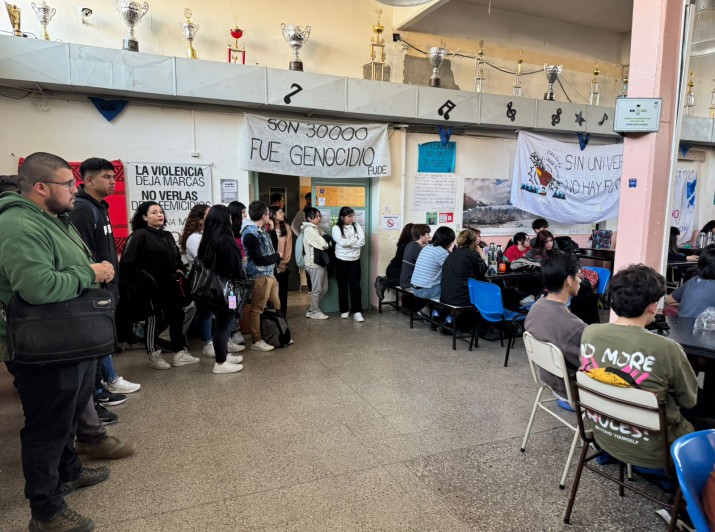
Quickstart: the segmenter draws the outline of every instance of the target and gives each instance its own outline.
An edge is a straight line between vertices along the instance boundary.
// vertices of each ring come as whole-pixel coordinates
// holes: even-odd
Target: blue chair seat
[[[710,528],[703,508],[702,501],[703,492],[709,476],[715,464],[715,430],[711,429],[687,434],[677,439],[671,446],[671,452],[682,494],[686,501],[687,505],[686,509],[695,527],[698,532],[709,532]],[[676,507],[673,513],[676,515],[680,500],[676,499]]]

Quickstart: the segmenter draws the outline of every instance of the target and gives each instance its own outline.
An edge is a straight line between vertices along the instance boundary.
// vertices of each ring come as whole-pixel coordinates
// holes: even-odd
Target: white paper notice
[[[454,174],[423,173],[416,173],[414,178],[413,195],[413,209],[419,211],[454,211],[456,202],[456,178]]]
[[[382,215],[381,219],[382,221],[381,225],[382,229],[387,230],[402,230],[401,223],[401,219],[400,215]]]

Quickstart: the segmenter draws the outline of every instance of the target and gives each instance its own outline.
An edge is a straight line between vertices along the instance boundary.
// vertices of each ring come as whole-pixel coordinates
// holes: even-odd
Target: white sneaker
[[[275,349],[275,347],[268,344],[264,341],[263,340],[259,340],[259,341],[251,344],[250,348],[251,350],[264,351],[264,352],[271,351]]]
[[[364,318],[360,312],[358,312],[354,314],[354,320],[357,322],[364,322],[365,320]]]
[[[240,331],[236,331],[231,338],[231,340],[235,343],[239,345],[245,345],[246,342],[244,337]]]
[[[535,298],[533,295],[529,295],[519,301],[520,306],[525,306],[531,303],[535,303]]]
[[[202,353],[203,355],[208,357],[213,358],[215,357],[215,352],[212,340],[206,344],[203,347]]]
[[[118,393],[125,394],[132,393],[137,391],[141,388],[140,384],[130,382],[120,376],[113,382],[107,382],[105,387],[109,391],[114,393]]]
[[[329,316],[325,314],[321,311],[317,311],[319,312],[314,312],[309,315],[308,317],[312,319],[323,320],[329,319]]]
[[[172,365],[176,367],[180,366],[193,364],[198,363],[200,359],[191,355],[186,349],[182,349],[182,350],[175,354],[173,358]]]
[[[227,356],[226,361],[233,364],[240,364],[243,360],[243,356],[239,355],[237,355],[227,354]]]
[[[242,370],[243,366],[240,364],[233,364],[227,361],[224,364],[215,363],[212,372],[215,374],[221,374],[236,373]]]
[[[307,318],[311,318],[311,317],[313,313],[309,310],[307,311],[306,312],[305,317]]]
[[[161,354],[161,350],[157,350],[150,354],[149,355],[149,364],[148,362],[149,367],[156,369],[170,369],[171,366],[162,358]]]
[[[341,313],[341,318],[343,319],[347,319],[349,316],[349,312],[343,312],[345,313]]]
[[[234,342],[233,339],[229,339],[227,343],[227,351],[230,353],[236,353],[245,350],[245,346],[244,345],[240,345]]]

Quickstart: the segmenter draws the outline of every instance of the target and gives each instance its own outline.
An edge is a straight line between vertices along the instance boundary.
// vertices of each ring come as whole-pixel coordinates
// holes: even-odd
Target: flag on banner
[[[282,119],[246,114],[245,125],[239,148],[239,158],[241,169],[287,175],[342,178],[387,176],[391,174],[391,166],[387,126],[379,124],[366,124],[326,123],[289,119]]]
[[[511,204],[530,213],[563,223],[592,223],[616,217],[618,212],[623,153],[623,145],[588,146],[582,152],[579,145],[565,143],[531,133],[519,132],[512,181]]]
[[[697,175],[694,170],[688,170],[678,169],[676,172],[676,180],[674,188],[673,209],[671,213],[671,225],[679,228],[680,232],[680,236],[678,240],[678,244],[688,243],[697,229],[696,224],[696,199]]]
[[[128,100],[106,100],[95,97],[88,97],[95,107],[106,120],[110,122],[124,110],[125,106],[129,103]]]

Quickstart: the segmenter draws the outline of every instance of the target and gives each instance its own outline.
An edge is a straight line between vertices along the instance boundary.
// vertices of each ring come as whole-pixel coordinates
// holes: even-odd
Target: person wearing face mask
[[[171,234],[164,231],[165,221],[164,213],[159,203],[148,201],[140,204],[131,220],[132,233],[128,241],[120,262],[120,290],[127,294],[132,302],[129,306],[134,315],[135,321],[146,318],[145,338],[149,357],[149,366],[155,369],[164,369],[197,363],[199,359],[188,352],[182,330],[184,318],[184,310],[178,294],[176,276],[183,274],[184,267],[179,250]],[[169,320],[171,347],[175,354],[171,365],[165,361],[155,346],[157,313],[163,312]]]

